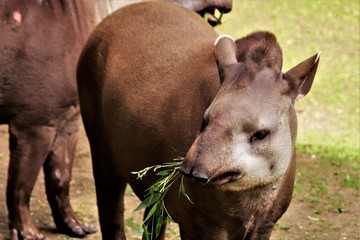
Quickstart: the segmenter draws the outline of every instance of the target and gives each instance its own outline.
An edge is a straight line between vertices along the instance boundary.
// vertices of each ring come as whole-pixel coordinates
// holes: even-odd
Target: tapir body
[[[191,202],[179,194],[179,182],[175,183],[165,196],[165,207],[171,216],[180,226],[181,239],[268,239],[275,223],[286,210],[291,200],[295,173],[295,142],[297,127],[296,117],[293,105],[295,100],[309,91],[318,63],[318,54],[312,57],[285,73],[281,73],[282,53],[273,34],[266,32],[256,32],[235,42],[227,36],[218,37],[214,30],[194,13],[178,6],[154,3],[142,3],[120,9],[102,21],[91,35],[80,57],[77,74],[81,112],[91,148],[100,222],[103,239],[124,239],[124,190],[128,182],[138,197],[144,199],[146,191],[157,178],[153,173],[138,181],[132,172],[151,166],[171,161],[178,156],[186,156],[180,169],[184,176],[184,185]],[[164,232],[158,237],[164,239]]]
[[[70,204],[69,190],[77,130],[80,123],[80,114],[75,76],[76,63],[84,42],[97,22],[118,6],[130,3],[132,1],[104,0],[1,0],[0,6],[0,124],[9,124],[10,161],[8,174],[7,197],[7,205],[9,213],[9,225],[12,239],[44,239],[32,222],[29,208],[31,193],[38,174],[43,165],[47,196],[58,231],[72,236],[81,237],[96,231],[96,227],[83,223],[77,219]],[[183,5],[202,14],[208,11],[213,12],[216,7],[227,13],[231,8],[231,0],[220,1],[206,1],[168,0]]]

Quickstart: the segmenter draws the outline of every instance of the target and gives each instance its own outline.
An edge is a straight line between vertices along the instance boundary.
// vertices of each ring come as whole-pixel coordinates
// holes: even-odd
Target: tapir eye
[[[264,139],[269,135],[270,131],[268,130],[262,130],[258,131],[251,136],[250,138],[250,142],[252,143],[256,141],[259,141]]]

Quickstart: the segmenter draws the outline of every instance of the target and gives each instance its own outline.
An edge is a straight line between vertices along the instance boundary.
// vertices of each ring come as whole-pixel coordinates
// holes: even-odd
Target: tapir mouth
[[[217,175],[209,180],[209,184],[212,184],[218,186],[229,183],[233,182],[240,179],[242,176],[243,175],[239,172],[231,171],[229,172],[225,172]]]

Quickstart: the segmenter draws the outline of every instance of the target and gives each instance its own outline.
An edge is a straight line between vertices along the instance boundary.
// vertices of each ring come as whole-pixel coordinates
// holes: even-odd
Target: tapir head
[[[243,190],[266,185],[280,179],[287,171],[293,158],[297,128],[297,121],[294,106],[295,101],[309,93],[317,68],[319,60],[319,53],[294,67],[286,73],[282,73],[282,53],[274,35],[268,32],[256,32],[235,42],[229,36],[220,36],[215,43],[215,55],[221,81],[221,85],[215,98],[204,114],[204,118],[199,134],[186,155],[181,171],[186,175],[199,182],[230,190]]]

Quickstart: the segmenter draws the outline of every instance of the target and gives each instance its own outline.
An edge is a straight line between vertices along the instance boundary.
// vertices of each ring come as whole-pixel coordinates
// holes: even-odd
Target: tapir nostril
[[[192,168],[184,166],[181,166],[179,170],[183,175],[189,178],[190,178],[191,181],[202,184],[205,184],[209,182],[209,179],[203,174],[197,171]]]
[[[182,174],[186,176],[190,174],[191,170],[191,168],[183,165],[179,168],[179,170]]]

